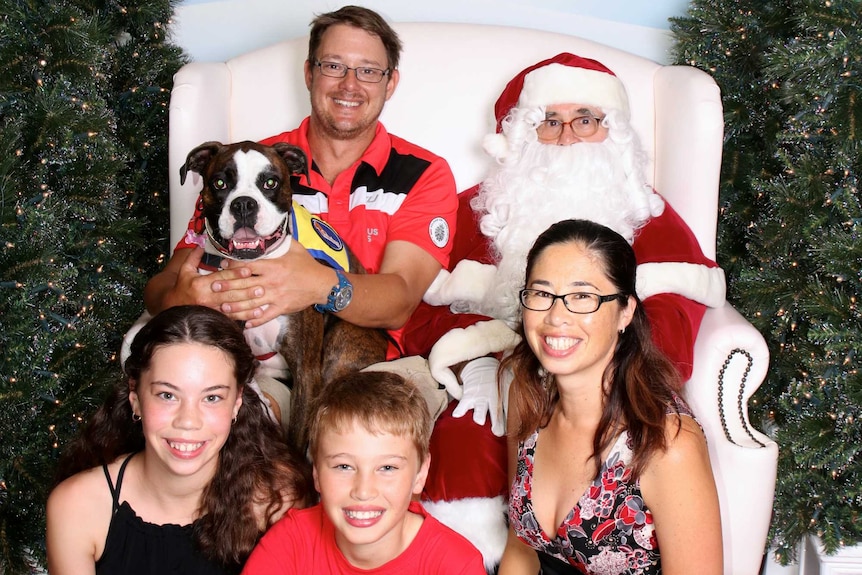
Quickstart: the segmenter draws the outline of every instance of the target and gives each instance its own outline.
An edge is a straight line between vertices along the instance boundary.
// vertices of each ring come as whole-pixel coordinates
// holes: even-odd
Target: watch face
[[[333,304],[336,312],[340,311],[346,308],[350,302],[352,297],[352,286],[348,285],[342,287],[338,292],[335,297]]]

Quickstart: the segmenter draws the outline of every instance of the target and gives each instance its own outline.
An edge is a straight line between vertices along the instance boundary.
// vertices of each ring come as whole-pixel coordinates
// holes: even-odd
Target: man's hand
[[[249,297],[225,299],[220,309],[234,319],[245,321],[247,328],[258,326],[281,315],[297,312],[318,303],[326,303],[326,295],[338,281],[334,269],[317,262],[298,241],[293,241],[288,252],[277,258],[248,261],[229,261],[226,268],[230,271],[248,269],[251,277],[242,276],[236,279],[227,279],[213,284],[213,290],[225,293],[242,294]]]
[[[220,310],[226,302],[247,300],[262,295],[262,290],[255,282],[248,267],[237,266],[229,270],[221,270],[211,274],[203,275],[197,270],[205,251],[200,247],[192,249],[185,248],[176,251],[164,269],[151,279],[145,288],[144,295],[147,310],[154,315],[167,308],[182,305],[200,305]],[[230,290],[224,288],[228,282],[232,282]]]
[[[211,274],[203,275],[198,271],[199,264],[205,252],[202,248],[195,248],[184,261],[178,273],[176,283],[173,291],[177,298],[186,298],[185,303],[201,305],[218,309],[226,302],[251,297],[256,293],[261,293],[260,288],[253,286],[247,286],[243,289],[236,288],[232,291],[223,290],[222,286],[229,281],[250,278],[252,272],[246,267],[235,267],[229,271],[224,268]]]

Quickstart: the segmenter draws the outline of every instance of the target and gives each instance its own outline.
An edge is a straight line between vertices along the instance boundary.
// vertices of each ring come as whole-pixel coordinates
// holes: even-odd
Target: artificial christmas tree
[[[181,51],[166,42],[165,33],[174,6],[167,0],[128,3],[71,1],[59,2],[0,0],[0,59],[4,64],[0,83],[0,311],[0,573],[26,573],[43,554],[44,506],[59,451],[102,398],[107,383],[121,376],[117,360],[120,338],[142,309],[142,286],[158,268],[167,251],[167,106],[172,75],[184,61]]]
[[[672,19],[677,63],[695,65],[712,74],[723,91],[726,139],[722,175],[719,262],[728,272],[729,300],[761,330],[770,346],[771,362],[767,380],[757,393],[753,414],[760,416],[759,426],[774,430],[780,451],[772,534],[779,561],[793,561],[800,540],[808,533],[818,534],[827,552],[862,541],[862,460],[862,376],[859,372],[862,320],[858,306],[862,291],[862,210],[858,187],[862,164],[858,130],[862,111],[860,80],[862,73],[862,6],[857,0],[714,1],[696,0],[684,18]]]

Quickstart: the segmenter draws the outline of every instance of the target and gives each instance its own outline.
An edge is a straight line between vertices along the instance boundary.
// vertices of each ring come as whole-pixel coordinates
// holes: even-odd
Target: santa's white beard
[[[650,217],[644,213],[644,199],[652,190],[646,189],[640,174],[625,174],[623,167],[621,146],[608,139],[600,143],[578,143],[567,147],[526,142],[518,158],[508,158],[483,184],[477,197],[473,201],[474,210],[481,214],[480,227],[483,234],[491,238],[497,267],[495,288],[487,294],[476,311],[515,324],[519,319],[518,291],[523,287],[527,253],[538,236],[552,224],[565,219],[585,219],[597,222],[614,229],[631,243],[636,229],[643,225]]]

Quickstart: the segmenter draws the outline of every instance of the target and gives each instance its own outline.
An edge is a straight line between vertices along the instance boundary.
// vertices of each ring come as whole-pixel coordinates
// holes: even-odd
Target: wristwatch
[[[337,313],[345,309],[351,301],[353,293],[353,287],[351,283],[341,271],[336,269],[335,271],[338,278],[338,283],[331,288],[326,305],[316,304],[313,306],[316,311],[321,312]]]

